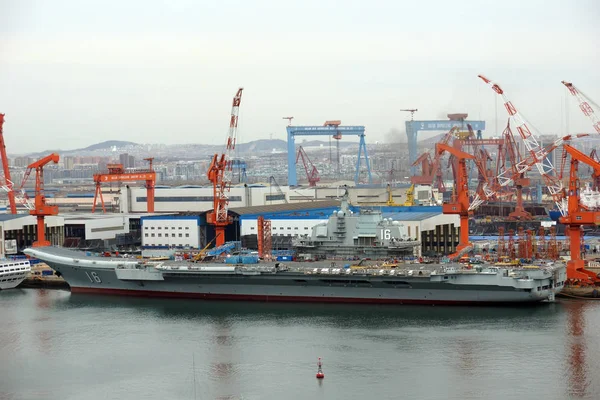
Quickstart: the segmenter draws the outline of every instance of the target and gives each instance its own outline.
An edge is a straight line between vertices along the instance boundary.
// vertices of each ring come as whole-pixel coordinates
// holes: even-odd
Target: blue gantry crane
[[[403,111],[411,112],[411,120],[405,122],[406,132],[408,139],[410,170],[412,177],[416,172],[416,166],[413,166],[418,157],[417,140],[418,131],[444,131],[446,132],[455,127],[463,129],[467,129],[467,125],[471,125],[472,129],[477,132],[477,139],[482,139],[481,131],[485,130],[485,121],[481,121],[467,120],[467,114],[448,114],[449,120],[420,120],[422,121],[413,120],[414,112],[419,111],[416,109],[404,109]]]
[[[359,179],[362,159],[364,159],[369,184],[372,184],[372,178],[370,165],[365,140],[365,126],[341,126],[340,121],[328,121],[322,126],[293,126],[289,125],[286,127],[287,135],[287,143],[288,147],[287,151],[288,163],[288,186],[297,186],[295,136],[330,136],[339,141],[343,135],[359,136],[359,144],[357,161],[355,173],[355,184],[360,184]]]

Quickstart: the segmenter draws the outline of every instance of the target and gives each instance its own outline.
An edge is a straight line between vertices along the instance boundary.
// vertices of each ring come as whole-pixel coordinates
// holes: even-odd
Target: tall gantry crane
[[[592,122],[592,124],[596,132],[600,134],[600,121],[594,110],[591,105],[594,105],[595,109],[600,109],[600,107],[592,100],[572,84],[571,82],[561,81],[562,84],[566,86],[570,93],[578,100],[579,106],[581,110]]]
[[[309,183],[309,187],[315,187],[317,182],[320,180],[319,174],[317,169],[311,161],[302,146],[299,146],[296,161],[296,165],[300,159],[304,167],[307,179]]]
[[[15,195],[13,189],[13,183],[11,179],[10,170],[7,156],[5,143],[3,133],[3,126],[5,119],[5,114],[0,113],[0,156],[2,160],[2,164],[4,175],[4,182],[2,183],[2,187],[7,193],[11,214],[17,214]]]
[[[155,191],[156,173],[153,169],[153,158],[147,158],[144,160],[149,161],[149,169],[140,171],[126,171],[123,164],[107,164],[108,172],[96,174],[93,177],[95,184],[95,191],[92,209],[93,214],[96,208],[98,198],[100,199],[102,210],[106,213],[105,205],[101,188],[102,184],[127,182],[144,181],[147,192],[147,210],[150,214],[154,212],[154,199]]]
[[[225,228],[232,222],[228,215],[229,196],[233,174],[233,167],[231,161],[235,148],[237,137],[237,131],[239,111],[243,88],[239,88],[233,99],[229,128],[225,150],[221,155],[215,154],[213,157],[207,173],[208,179],[213,183],[213,210],[207,214],[207,222],[215,227],[215,233],[217,237],[215,245],[218,247],[225,243]]]
[[[35,195],[34,208],[29,211],[31,216],[32,215],[36,216],[37,222],[37,240],[33,243],[33,247],[50,246],[50,242],[45,239],[45,216],[52,216],[58,214],[58,206],[54,205],[50,206],[46,204],[46,199],[44,193],[44,182],[43,169],[45,165],[52,162],[56,164],[59,160],[59,154],[53,153],[29,165],[25,173],[21,186],[23,188],[31,173],[34,169],[36,174],[35,179]]]

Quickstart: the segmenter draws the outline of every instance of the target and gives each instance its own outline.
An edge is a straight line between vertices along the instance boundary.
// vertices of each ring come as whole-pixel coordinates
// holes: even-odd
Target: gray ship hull
[[[253,272],[219,264],[213,264],[203,270],[193,271],[188,267],[143,267],[136,263],[86,256],[81,253],[56,248],[26,249],[27,254],[37,257],[61,274],[69,284],[73,293],[99,293],[136,296],[240,300],[310,302],[423,304],[485,304],[528,303],[546,300],[562,289],[562,269],[558,269],[539,279],[518,280],[501,274],[446,274],[419,276],[419,270],[408,276],[398,276],[354,273],[325,273],[320,269],[305,269],[304,273],[296,271]],[[225,270],[229,268],[228,272],[214,272],[209,268]]]

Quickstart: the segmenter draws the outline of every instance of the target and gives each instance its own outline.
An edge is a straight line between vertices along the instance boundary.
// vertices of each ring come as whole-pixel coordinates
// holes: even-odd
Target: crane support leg
[[[581,239],[582,239],[580,226],[576,225],[566,226],[569,234],[571,259],[567,264],[567,277],[571,280],[579,279],[587,282],[590,278],[593,282],[598,280],[597,274],[591,271],[585,269],[584,261],[581,257]]]
[[[37,218],[37,241],[33,243],[32,247],[39,247],[50,246],[51,244],[50,242],[46,240],[45,235],[45,220],[43,215],[38,215]]]
[[[469,237],[469,215],[460,215],[460,230],[459,243],[457,246],[457,252],[469,246],[470,246]]]
[[[221,246],[225,244],[225,226],[215,226],[215,237],[216,235],[215,247],[217,247]]]
[[[101,183],[97,182],[94,197],[92,208],[92,213],[94,213],[96,208],[98,196],[100,198],[101,206],[104,214],[106,211],[100,184]]]
[[[155,195],[154,181],[152,180],[147,180],[146,182],[147,194],[147,212],[150,213],[154,213],[154,193]]]

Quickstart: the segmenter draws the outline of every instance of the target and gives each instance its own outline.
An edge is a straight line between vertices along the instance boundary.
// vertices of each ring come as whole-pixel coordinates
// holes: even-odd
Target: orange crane
[[[50,206],[46,204],[46,199],[44,193],[44,188],[43,167],[50,162],[58,163],[59,159],[59,154],[53,153],[29,165],[25,173],[21,186],[23,188],[33,169],[36,173],[35,192],[35,197],[34,208],[29,211],[31,215],[37,216],[37,241],[33,243],[33,247],[50,246],[50,242],[45,239],[45,216],[58,215],[58,206]]]
[[[225,151],[221,155],[217,154],[214,155],[207,172],[208,179],[213,183],[213,210],[207,214],[207,222],[215,227],[216,240],[215,247],[225,244],[225,229],[232,221],[228,214],[229,196],[233,174],[232,170],[232,156],[234,151],[237,138],[237,131],[239,111],[243,88],[239,88],[233,99],[230,122]]]
[[[581,203],[580,192],[580,184],[578,174],[578,164],[582,162],[592,167],[594,176],[600,176],[600,164],[585,154],[571,146],[564,144],[564,150],[571,155],[567,205],[568,203],[568,215],[560,217],[559,221],[567,226],[570,242],[570,249],[571,259],[567,265],[567,277],[570,279],[580,279],[587,283],[600,283],[600,280],[594,272],[589,271],[584,268],[584,261],[581,257],[581,227],[585,225],[600,225],[600,211],[591,209]]]
[[[412,184],[417,184],[432,185],[434,177],[433,174],[433,163],[430,154],[427,152],[425,152],[415,160],[411,166],[416,166],[421,165],[421,175],[415,175],[410,178]]]
[[[3,187],[7,192],[11,214],[17,214],[15,195],[13,191],[13,183],[11,178],[5,143],[3,135],[3,127],[5,114],[0,114],[0,156],[2,160],[2,164],[3,168],[5,184]]]
[[[320,180],[319,174],[317,169],[311,161],[302,146],[299,146],[296,162],[296,165],[301,158],[304,167],[308,182],[309,182],[309,187],[315,187],[317,182]]]
[[[466,163],[467,159],[475,160],[474,156],[457,149],[444,143],[436,143],[436,158],[438,158],[445,152],[452,154],[457,160],[457,169],[455,179],[455,190],[450,203],[443,204],[442,208],[443,214],[457,214],[460,218],[460,235],[459,242],[456,253],[450,256],[450,258],[455,258],[459,255],[461,251],[468,249],[470,245],[469,240],[469,200],[468,173]]]
[[[92,208],[92,213],[94,213],[96,208],[97,199],[100,198],[101,206],[104,213],[106,213],[105,205],[101,188],[102,184],[118,182],[126,182],[145,181],[145,186],[147,190],[147,210],[150,214],[154,212],[154,201],[156,174],[152,166],[153,158],[146,158],[145,160],[149,161],[149,169],[147,170],[132,172],[127,172],[122,164],[107,164],[108,173],[104,173],[94,174],[95,190],[94,198]]]
[[[257,230],[258,234],[257,236],[259,257],[265,260],[270,259],[272,254],[272,237],[271,220],[265,220],[263,216],[259,216],[257,219]]]

